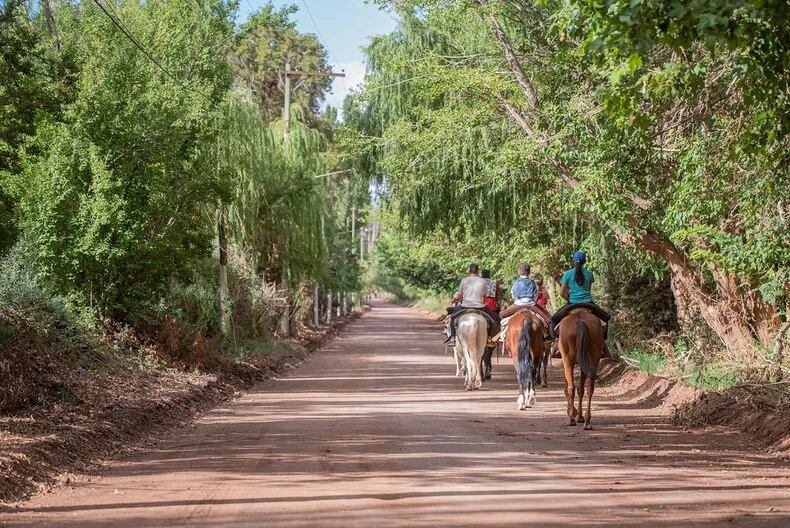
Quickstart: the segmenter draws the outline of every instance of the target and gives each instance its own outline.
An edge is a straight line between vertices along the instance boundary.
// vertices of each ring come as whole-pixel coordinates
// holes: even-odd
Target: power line
[[[312,15],[307,3],[306,0],[302,0],[302,4],[304,5],[306,11],[314,26],[316,30],[317,34],[321,41],[325,41],[314,18]],[[327,45],[327,49],[329,52],[329,49]]]
[[[136,38],[131,35],[121,23],[119,19],[118,20],[108,12],[106,8],[97,0],[93,0],[95,4],[99,7],[112,22],[136,47],[154,64],[164,73],[178,84],[180,81],[166,69],[138,42]]]
[[[323,43],[327,50],[327,54],[331,56],[332,54],[330,49],[319,29],[318,25],[310,10],[306,0],[301,0],[304,7],[316,30],[317,35],[322,43]],[[340,78],[342,86],[344,92],[346,92],[345,80],[344,76]],[[334,63],[339,64],[340,63]]]

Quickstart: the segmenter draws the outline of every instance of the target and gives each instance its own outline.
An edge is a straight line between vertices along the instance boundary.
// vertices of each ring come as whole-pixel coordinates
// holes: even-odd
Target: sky
[[[365,71],[364,57],[360,48],[368,43],[370,36],[392,32],[397,24],[394,14],[379,9],[363,0],[272,0],[273,4],[278,7],[293,4],[300,10],[292,16],[299,32],[315,34],[327,49],[333,71],[346,73],[346,77],[334,79],[331,93],[327,95],[324,105],[328,104],[341,109],[343,99],[355,87],[362,83]],[[241,0],[239,8],[240,21],[246,18],[253,9],[257,9],[268,2],[267,0]]]

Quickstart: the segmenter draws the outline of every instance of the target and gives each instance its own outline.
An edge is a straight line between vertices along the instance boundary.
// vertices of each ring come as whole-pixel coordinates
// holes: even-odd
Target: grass
[[[687,368],[681,379],[689,385],[699,388],[706,391],[722,391],[733,387],[738,383],[739,379],[738,373],[729,368],[713,364],[709,364]]]
[[[253,361],[258,358],[265,357],[274,357],[288,353],[289,349],[286,344],[272,339],[264,338],[249,338],[240,341],[237,347],[228,346],[223,352],[225,357],[237,363],[248,361]]]
[[[667,363],[667,359],[665,355],[656,352],[639,349],[632,349],[625,352],[622,356],[627,363],[639,369],[650,373],[657,374],[664,370]]]
[[[698,365],[685,365],[681,358],[671,358],[661,352],[641,349],[630,349],[621,356],[629,365],[649,373],[679,379],[688,385],[707,391],[721,391],[734,387],[738,382],[740,378],[739,374],[730,368],[713,363]]]
[[[444,314],[449,303],[447,297],[433,294],[426,295],[423,295],[416,299],[414,306],[420,309],[438,313]]]

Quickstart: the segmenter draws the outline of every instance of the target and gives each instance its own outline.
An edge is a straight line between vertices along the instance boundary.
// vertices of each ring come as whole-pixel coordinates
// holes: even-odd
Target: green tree
[[[31,234],[36,249],[40,279],[81,305],[93,304],[108,315],[122,317],[155,302],[173,278],[189,276],[190,265],[206,254],[214,229],[201,221],[201,207],[215,200],[219,183],[213,174],[199,171],[195,162],[200,151],[217,133],[217,108],[229,86],[231,74],[227,61],[212,51],[230,35],[229,5],[221,1],[202,4],[185,0],[171,0],[140,3],[102,4],[156,61],[156,65],[92,1],[77,5],[63,4],[57,11],[62,49],[72,50],[76,64],[74,100],[64,107],[62,119],[43,119],[22,155],[22,172],[9,176],[9,191],[18,200],[23,229]]]
[[[264,117],[268,122],[283,115],[283,73],[287,63],[292,70],[329,72],[329,67],[326,50],[315,35],[299,33],[291,16],[297,9],[294,4],[277,9],[269,2],[252,14],[242,25],[229,54],[235,76],[250,89],[264,112]],[[300,119],[314,124],[320,102],[331,85],[331,79],[326,77],[306,77],[295,82],[292,100],[292,112]]]
[[[458,231],[481,239],[488,233],[499,231],[499,244],[509,244],[507,226],[519,226],[528,245],[568,249],[615,238],[620,246],[642,257],[635,263],[640,271],[654,266],[669,272],[679,315],[699,314],[734,354],[750,354],[756,344],[771,345],[787,290],[787,223],[786,74],[781,66],[788,41],[779,3],[742,3],[706,2],[693,10],[675,9],[662,2],[610,2],[604,7],[593,2],[447,1],[399,2],[403,22],[394,34],[378,38],[368,49],[370,69],[362,107],[365,125],[349,136],[349,148],[366,151],[374,161],[370,177],[386,176],[388,201],[413,235]]]

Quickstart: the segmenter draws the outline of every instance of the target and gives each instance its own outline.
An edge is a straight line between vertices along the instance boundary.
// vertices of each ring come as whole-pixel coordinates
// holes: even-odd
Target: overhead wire
[[[333,55],[321,32],[317,23],[310,10],[308,5],[307,0],[301,0],[302,5],[304,6],[305,10],[313,24],[316,30],[316,33],[320,41],[323,43],[327,50],[327,54],[331,57]],[[346,90],[345,81],[345,77],[339,77],[340,82],[342,86],[344,93]],[[344,70],[340,70],[344,72],[345,74]]]
[[[155,59],[123,25],[118,17],[118,19],[109,12],[99,0],[93,0],[96,5],[100,8],[111,21],[144,55],[165,74],[170,78],[177,83],[181,82],[170,72]]]

